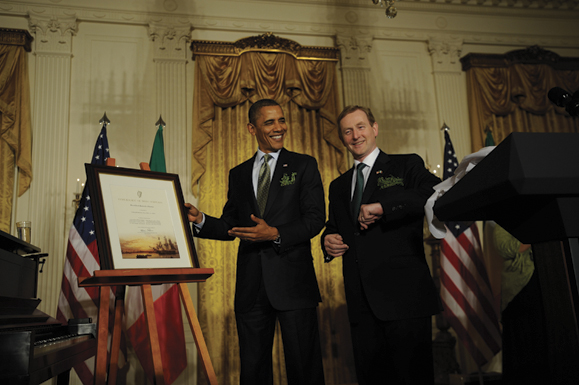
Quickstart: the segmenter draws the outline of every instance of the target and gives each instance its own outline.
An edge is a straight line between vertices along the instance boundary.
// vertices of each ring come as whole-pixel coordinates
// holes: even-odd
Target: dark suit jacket
[[[362,204],[380,202],[384,210],[383,217],[366,230],[361,230],[350,209],[353,168],[332,182],[330,186],[329,218],[322,239],[328,234],[339,233],[350,249],[343,255],[343,272],[350,322],[356,322],[362,299],[362,285],[372,311],[381,320],[394,320],[428,316],[440,312],[440,302],[424,255],[423,231],[424,206],[428,197],[434,192],[432,187],[441,181],[427,171],[421,158],[417,155],[388,155],[381,151],[370,173],[362,198]]]
[[[323,187],[316,160],[310,156],[296,153],[281,149],[271,183],[267,202],[263,218],[270,226],[277,228],[281,236],[281,246],[276,246],[272,241],[260,242],[241,241],[238,249],[235,312],[246,312],[250,310],[256,299],[262,276],[268,297],[273,307],[278,310],[290,310],[315,307],[321,299],[314,269],[311,251],[310,239],[318,234],[323,228],[325,219],[325,207]],[[198,237],[225,240],[233,240],[226,232],[233,227],[250,227],[255,225],[249,215],[260,217],[252,182],[252,172],[255,156],[230,170],[229,179],[228,200],[219,219],[206,215],[206,221],[203,227],[198,233]]]

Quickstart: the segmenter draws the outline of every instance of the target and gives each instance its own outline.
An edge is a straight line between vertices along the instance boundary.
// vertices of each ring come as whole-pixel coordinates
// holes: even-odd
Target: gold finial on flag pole
[[[440,130],[443,131],[448,131],[450,130],[450,126],[449,128],[448,126],[444,121],[443,124]]]
[[[155,126],[163,125],[161,126],[165,127],[166,126],[165,122],[163,120],[161,114],[158,120],[155,124]]]

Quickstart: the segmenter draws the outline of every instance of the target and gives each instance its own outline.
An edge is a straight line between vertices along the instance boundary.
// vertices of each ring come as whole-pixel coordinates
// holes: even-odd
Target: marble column
[[[190,202],[192,198],[189,194],[190,177],[189,173],[190,157],[188,151],[191,147],[189,143],[191,129],[188,124],[188,113],[192,108],[187,98],[187,66],[190,56],[188,45],[191,40],[192,27],[188,25],[176,26],[155,24],[151,23],[148,29],[149,36],[154,46],[154,54],[156,102],[157,115],[161,116],[166,124],[164,135],[165,153],[167,172],[179,174],[180,180],[186,200]]]
[[[438,112],[441,127],[444,122],[450,127],[450,135],[459,160],[478,149],[471,149],[470,132],[467,97],[466,80],[459,60],[463,44],[462,39],[447,37],[431,37],[428,42],[428,48],[431,56]]]
[[[370,65],[368,57],[372,47],[372,37],[366,36],[336,36],[336,42],[341,52],[341,66],[343,86],[344,106],[355,104],[365,106],[370,106],[370,95],[368,90],[370,89]]]
[[[32,242],[50,255],[42,271],[39,275],[38,292],[42,300],[39,309],[55,317],[66,250],[66,242],[69,224],[64,222],[66,211],[73,197],[66,196],[69,119],[71,52],[72,39],[77,31],[77,21],[74,15],[61,16],[29,13],[29,28],[34,37],[35,72],[32,92],[33,170],[34,174],[29,195],[30,218],[32,222]]]

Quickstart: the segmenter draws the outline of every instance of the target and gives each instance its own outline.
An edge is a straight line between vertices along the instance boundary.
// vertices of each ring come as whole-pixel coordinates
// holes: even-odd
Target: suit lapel
[[[387,154],[381,151],[380,151],[379,155],[376,160],[369,175],[362,197],[362,204],[367,203],[374,192],[377,186],[377,181],[380,176],[384,176],[384,171],[387,167],[387,163],[389,162],[389,158]]]
[[[276,197],[280,190],[281,186],[280,181],[283,173],[288,171],[286,170],[291,168],[291,156],[285,148],[282,148],[280,151],[269,189],[267,203],[264,211],[263,218],[265,218],[268,212],[275,201]]]
[[[355,218],[352,218],[351,210],[352,192],[352,180],[355,167],[352,167],[337,180],[339,183],[336,188],[339,194],[338,196],[339,204],[340,204],[347,208],[348,215],[349,215],[353,222]]]
[[[252,212],[257,213],[254,215],[258,216],[259,210],[253,184],[253,167],[257,153],[253,154],[255,155],[243,164],[241,172],[243,176],[240,180],[244,184],[240,192],[246,195],[251,203],[252,207]]]

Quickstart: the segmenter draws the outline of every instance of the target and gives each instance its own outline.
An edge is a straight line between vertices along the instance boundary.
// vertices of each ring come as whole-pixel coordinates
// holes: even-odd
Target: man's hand
[[[201,223],[202,219],[203,219],[203,215],[196,207],[189,203],[184,204],[188,209],[187,215],[189,222],[193,222],[198,224]]]
[[[279,235],[277,228],[271,227],[262,219],[257,217],[252,214],[251,218],[257,225],[253,227],[235,227],[229,230],[228,233],[231,236],[237,237],[241,239],[254,242],[271,241],[276,240]]]
[[[370,204],[365,204],[361,205],[358,220],[363,230],[367,229],[369,225],[375,222],[381,218],[383,214],[383,209],[381,203],[374,203]]]
[[[327,254],[333,257],[339,257],[343,255],[350,247],[344,243],[342,238],[340,234],[335,233],[333,234],[329,234],[325,236],[324,241],[324,247]]]

